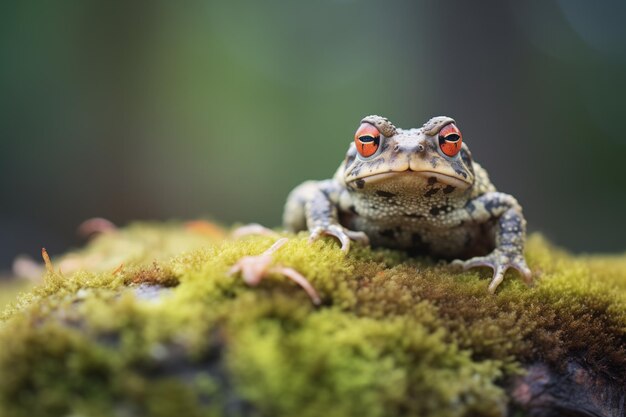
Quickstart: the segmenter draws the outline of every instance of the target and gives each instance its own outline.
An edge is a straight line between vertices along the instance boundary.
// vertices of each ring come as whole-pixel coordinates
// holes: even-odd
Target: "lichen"
[[[505,388],[507,379],[521,372],[524,364],[540,361],[558,368],[566,357],[580,357],[594,369],[621,380],[626,374],[626,256],[574,256],[555,248],[538,235],[530,237],[526,258],[538,277],[532,289],[526,286],[511,272],[494,297],[486,292],[489,271],[460,272],[426,257],[415,259],[395,251],[356,246],[346,256],[331,239],[308,244],[306,234],[287,235],[291,240],[277,252],[274,262],[297,269],[310,280],[323,298],[323,306],[315,307],[300,288],[282,276],[270,276],[257,287],[247,287],[240,278],[228,276],[227,271],[241,256],[259,254],[275,241],[270,237],[225,238],[219,229],[198,223],[187,225],[140,224],[98,237],[84,249],[53,260],[54,271],[48,271],[39,285],[19,296],[0,315],[0,416],[114,415],[261,416],[497,416],[505,414],[509,401]]]

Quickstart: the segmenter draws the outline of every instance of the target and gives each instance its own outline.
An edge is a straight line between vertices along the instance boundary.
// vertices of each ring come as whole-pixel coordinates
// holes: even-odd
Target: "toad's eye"
[[[462,144],[462,137],[461,133],[454,123],[450,123],[441,129],[439,133],[439,145],[442,152],[446,155],[450,157],[456,156],[459,152],[461,148]]]
[[[361,156],[366,157],[374,155],[378,149],[380,145],[380,133],[377,128],[372,125],[368,123],[363,123],[358,129],[355,134],[355,143],[357,150]]]

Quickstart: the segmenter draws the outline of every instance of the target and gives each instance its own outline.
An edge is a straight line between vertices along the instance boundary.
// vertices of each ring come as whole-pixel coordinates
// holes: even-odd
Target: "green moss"
[[[53,261],[57,272],[48,273],[41,284],[18,298],[0,316],[0,416],[111,415],[145,415],[378,416],[502,416],[508,402],[503,386],[506,378],[519,372],[522,364],[542,360],[558,368],[565,357],[580,356],[594,368],[621,379],[626,373],[626,257],[574,257],[549,245],[539,235],[531,236],[527,252],[528,263],[539,276],[533,288],[526,286],[511,272],[494,297],[486,293],[489,271],[459,272],[428,259],[411,259],[399,252],[355,247],[347,257],[331,239],[308,245],[305,233],[294,237],[277,254],[274,262],[293,267],[309,278],[325,302],[316,309],[302,290],[282,276],[270,276],[254,289],[246,286],[241,279],[228,276],[227,271],[241,256],[259,254],[274,242],[270,237],[251,237],[237,241],[218,238],[219,234],[177,225],[140,224],[97,239],[84,249]],[[156,298],[147,295],[155,285],[162,289]]]
[[[10,279],[0,279],[0,312],[9,304],[14,301],[17,295],[28,290],[33,286],[31,282],[25,279],[14,280]]]

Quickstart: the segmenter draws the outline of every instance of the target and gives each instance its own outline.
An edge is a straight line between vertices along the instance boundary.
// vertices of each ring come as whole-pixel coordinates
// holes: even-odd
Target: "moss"
[[[0,279],[0,312],[9,304],[14,301],[17,295],[28,290],[33,286],[31,282],[25,279],[14,280],[12,279]]]
[[[1,313],[0,340],[0,416],[113,415],[147,415],[390,416],[496,416],[504,414],[508,400],[504,387],[507,378],[520,372],[524,364],[541,361],[558,368],[570,356],[583,358],[592,368],[619,379],[626,375],[626,256],[574,257],[556,248],[537,235],[531,237],[527,252],[529,264],[539,275],[534,287],[528,288],[511,272],[494,297],[486,293],[489,271],[459,272],[428,259],[412,259],[399,252],[357,247],[346,257],[331,239],[308,245],[305,233],[294,237],[277,254],[274,262],[294,267],[310,279],[325,302],[316,309],[301,289],[282,276],[270,276],[254,289],[246,286],[241,279],[227,276],[227,269],[242,256],[259,254],[274,242],[270,237],[251,237],[236,241],[223,238],[223,232],[211,225],[196,223],[189,225],[139,224],[96,239],[84,249],[54,260],[55,272],[48,272],[41,284],[20,296]]]

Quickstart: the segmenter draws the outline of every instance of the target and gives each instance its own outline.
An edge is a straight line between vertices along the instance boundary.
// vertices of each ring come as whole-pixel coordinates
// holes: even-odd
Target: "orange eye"
[[[461,133],[454,123],[450,123],[441,129],[439,133],[439,145],[442,152],[449,157],[453,157],[457,155],[461,148],[462,144],[462,137]]]
[[[372,125],[368,123],[363,123],[358,129],[355,134],[355,143],[357,150],[361,156],[366,157],[374,155],[378,149],[380,145],[380,133],[377,128]]]

